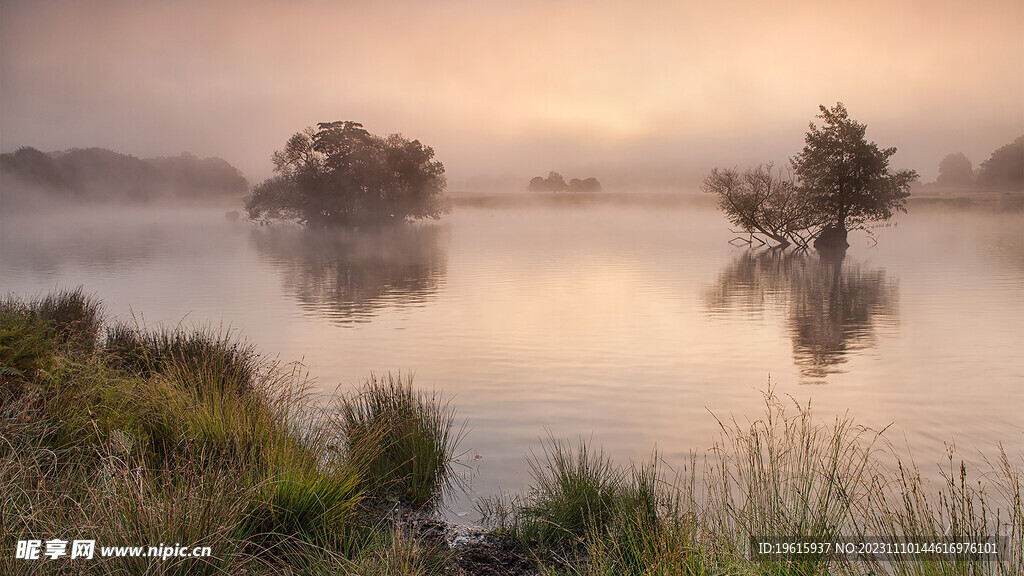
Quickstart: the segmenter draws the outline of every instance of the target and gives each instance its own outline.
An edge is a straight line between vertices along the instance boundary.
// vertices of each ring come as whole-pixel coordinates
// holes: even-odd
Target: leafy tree
[[[962,153],[948,154],[939,164],[939,172],[936,182],[941,185],[945,186],[966,187],[972,185],[973,175],[973,166],[969,159]]]
[[[530,191],[536,192],[547,191],[545,178],[537,176],[532,178],[527,188]]]
[[[762,234],[784,247],[792,243],[805,247],[813,239],[816,247],[846,246],[847,231],[872,221],[889,219],[895,211],[904,211],[910,185],[918,176],[910,169],[890,174],[888,167],[889,158],[896,152],[895,148],[881,149],[864,138],[866,127],[849,118],[842,102],[830,109],[821,105],[823,124],[820,129],[812,122],[805,138],[806,145],[801,153],[790,160],[795,180],[787,180],[774,173],[770,164],[742,172],[714,169],[703,181],[702,190],[719,196],[719,205],[732,223],[753,234]]]
[[[994,151],[990,157],[981,164],[978,179],[979,185],[991,188],[1007,190],[1024,190],[1024,134],[1009,144],[1005,145]]]
[[[65,183],[60,168],[52,157],[32,147],[21,147],[13,153],[0,155],[0,174],[10,174],[26,182],[53,188],[61,188]]]
[[[253,220],[293,220],[312,226],[350,226],[368,223],[404,222],[424,218],[438,218],[449,210],[444,192],[446,183],[443,164],[433,159],[434,151],[417,140],[411,141],[397,134],[382,137],[371,134],[358,123],[350,121],[319,123],[317,129],[309,128],[290,137],[283,148],[272,155],[275,175],[254,187],[244,202],[248,215]]]
[[[569,183],[567,190],[575,192],[596,192],[602,190],[602,186],[596,178],[591,177],[581,180],[577,178],[572,178]]]
[[[563,191],[567,189],[567,185],[563,177],[559,172],[551,171],[545,181],[546,186],[548,191]]]
[[[531,191],[540,192],[565,191],[568,187],[562,175],[556,171],[551,171],[547,178],[535,177],[531,180],[527,189]]]
[[[865,139],[866,126],[850,118],[844,105],[838,102],[834,108],[820,107],[823,125],[819,128],[812,122],[805,138],[806,145],[801,153],[790,160],[801,189],[826,220],[827,228],[822,234],[828,236],[828,243],[846,245],[846,232],[870,222],[890,219],[895,211],[906,212],[906,200],[910,194],[910,184],[919,177],[914,170],[901,170],[895,173],[889,173],[889,160],[896,152],[896,147],[881,149],[876,144]]]

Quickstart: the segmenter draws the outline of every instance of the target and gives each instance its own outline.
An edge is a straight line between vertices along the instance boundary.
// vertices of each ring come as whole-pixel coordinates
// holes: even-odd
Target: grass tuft
[[[119,322],[107,328],[103,351],[108,355],[108,363],[144,377],[165,371],[171,368],[205,375],[210,384],[216,384],[221,388],[228,386],[241,390],[251,387],[256,381],[261,360],[251,345],[234,338],[229,331],[216,331],[206,328],[188,330],[181,327],[148,330],[136,324]]]
[[[414,391],[411,379],[389,374],[383,377],[370,376],[359,391],[341,398],[339,405],[340,428],[345,452],[365,473],[365,489],[377,499],[396,499],[404,504],[417,507],[433,504],[453,480],[452,464],[463,431],[454,429],[455,411],[435,395]]]
[[[22,392],[24,382],[33,378],[38,371],[49,368],[53,355],[59,351],[70,350],[79,355],[90,355],[95,348],[103,319],[103,308],[98,300],[85,294],[81,286],[73,290],[63,290],[27,302],[10,295],[0,302],[0,398],[9,401]]]

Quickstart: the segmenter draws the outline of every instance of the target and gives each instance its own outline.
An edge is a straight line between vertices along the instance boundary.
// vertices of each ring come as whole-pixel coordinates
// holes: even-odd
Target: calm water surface
[[[468,423],[462,472],[470,482],[469,494],[452,499],[453,515],[472,522],[472,500],[505,489],[521,489],[529,479],[525,457],[549,434],[560,439],[590,438],[618,459],[645,459],[656,446],[669,464],[682,464],[691,450],[705,451],[719,435],[717,418],[757,419],[769,378],[777,392],[811,404],[823,420],[847,413],[858,423],[877,428],[892,424],[887,438],[909,450],[927,475],[935,474],[950,442],[969,453],[992,455],[999,441],[1018,459],[1024,445],[1024,214],[916,205],[893,226],[854,237],[843,261],[825,261],[816,255],[780,254],[731,246],[727,224],[710,205],[699,200],[659,204],[622,202],[553,206],[462,206],[439,223],[376,233],[330,233],[260,228],[226,221],[221,210],[98,210],[55,216],[0,215],[0,291],[30,296],[79,283],[104,300],[112,317],[134,316],[147,323],[218,325],[234,327],[267,354],[305,362],[321,390],[350,389],[372,372],[414,374],[417,387],[440,390]]]

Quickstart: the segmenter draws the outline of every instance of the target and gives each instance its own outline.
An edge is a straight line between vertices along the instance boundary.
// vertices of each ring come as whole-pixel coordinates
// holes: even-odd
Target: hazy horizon
[[[784,161],[802,148],[804,132],[821,104],[845,103],[852,117],[868,125],[868,139],[899,149],[892,167],[917,169],[924,181],[935,180],[938,163],[947,153],[964,152],[976,167],[992,152],[1024,132],[1024,41],[1019,34],[1024,6],[1008,0],[975,7],[952,2],[876,2],[842,7],[794,1],[785,12],[760,3],[732,2],[696,7],[663,2],[532,2],[505,4],[400,2],[368,6],[331,2],[130,3],[118,0],[31,2],[19,0],[0,2],[0,149],[7,152],[24,145],[47,151],[96,146],[142,157],[176,155],[183,151],[225,158],[254,182],[270,174],[270,155],[290,134],[319,121],[357,120],[376,134],[398,132],[432,146],[447,169],[450,190],[525,185],[529,178],[555,169],[572,178],[594,176],[609,184],[632,181],[648,185],[692,184],[711,167]]]

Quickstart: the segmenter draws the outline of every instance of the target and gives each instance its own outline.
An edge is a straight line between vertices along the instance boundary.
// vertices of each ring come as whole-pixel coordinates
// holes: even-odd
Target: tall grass
[[[49,328],[45,322],[33,315],[19,310],[9,302],[2,302],[0,306],[0,381],[4,384],[2,391],[4,400],[9,400],[21,390],[20,383],[46,367],[46,361],[50,358],[52,349],[56,344],[49,333]]]
[[[520,497],[506,495],[484,500],[479,509],[501,537],[513,540],[532,552],[549,568],[576,573],[583,569],[610,574],[648,574],[657,566],[666,567],[676,561],[684,566],[698,566],[701,561],[690,553],[692,538],[688,519],[678,494],[667,481],[656,454],[649,463],[618,467],[603,451],[592,449],[584,440],[572,445],[549,438],[540,454],[528,459],[533,481],[527,495]]]
[[[880,500],[869,504],[881,512],[866,515],[866,530],[891,540],[973,542],[990,542],[998,545],[1000,559],[997,563],[964,553],[941,561],[927,556],[918,558],[896,557],[888,564],[895,573],[912,575],[989,574],[1024,574],[1024,508],[1022,504],[1023,489],[1021,466],[1012,462],[1000,445],[995,462],[984,459],[980,466],[969,463],[954,446],[948,446],[942,484],[934,486],[923,480],[920,471],[912,461],[907,465],[900,463],[895,470],[885,470],[875,478],[875,494],[881,495]]]
[[[104,351],[109,355],[108,362],[138,375],[146,376],[161,372],[173,365],[175,369],[201,372],[220,381],[221,385],[231,385],[241,389],[247,388],[255,382],[261,361],[251,345],[234,338],[229,331],[216,331],[208,328],[186,329],[179,327],[148,330],[138,325],[121,321],[107,328],[104,341]]]
[[[737,558],[749,555],[749,536],[758,539],[787,539],[814,542],[830,542],[854,529],[856,505],[868,495],[878,434],[856,425],[848,418],[838,418],[830,425],[815,420],[810,405],[803,406],[779,397],[769,391],[764,394],[765,416],[744,426],[733,419],[727,424],[719,421],[723,435],[713,448],[705,478],[707,506],[706,521],[718,535],[743,534],[748,539],[721,538],[718,545]],[[796,561],[782,560],[779,567],[789,573],[810,574],[825,573],[829,563],[822,557]]]
[[[103,320],[103,308],[101,303],[91,296],[85,294],[82,287],[71,290],[63,290],[27,302],[10,295],[0,301],[0,381],[7,382],[31,377],[38,370],[46,367],[45,362],[57,347],[66,348],[71,347],[77,353],[89,354],[94,350]]]
[[[496,534],[533,553],[543,574],[721,574],[810,575],[824,574],[1001,575],[1024,574],[1024,522],[1021,463],[1014,463],[1001,449],[995,462],[973,467],[951,449],[943,486],[930,486],[913,464],[903,464],[883,434],[856,425],[847,417],[827,423],[814,419],[811,407],[775,396],[770,390],[765,393],[765,416],[749,423],[721,422],[721,438],[706,454],[701,481],[697,481],[697,456],[674,478],[665,478],[662,465],[622,467],[584,443],[573,446],[549,440],[541,457],[530,459],[533,481],[525,495],[503,495],[480,505]],[[981,542],[1005,539],[999,563],[965,555],[953,558],[897,557],[787,556],[756,560],[751,553],[751,538],[828,542],[882,538],[892,542],[926,542],[941,539]]]
[[[464,428],[455,429],[455,413],[449,404],[441,402],[437,396],[415,391],[412,386],[412,379],[389,375],[381,377],[371,375],[359,390],[340,399],[338,415],[343,446],[347,457],[357,463],[364,472],[365,490],[377,498],[396,499],[404,504],[419,507],[433,503],[451,483],[454,477],[452,465]]]
[[[379,486],[399,487],[411,494],[435,493],[447,480],[454,441],[452,411],[406,386],[366,386],[377,395],[353,397],[342,407],[313,403],[303,369],[265,361],[250,345],[228,333],[204,329],[150,329],[115,323],[100,342],[99,304],[81,296],[81,289],[27,302],[8,297],[0,307],[0,382],[4,393],[0,413],[0,548],[0,573],[66,574],[69,559],[30,562],[12,557],[17,539],[94,538],[99,546],[177,544],[212,547],[214,559],[105,558],[73,566],[85,574],[290,574],[300,567],[307,573],[395,573],[393,566],[411,566],[423,574],[440,574],[446,559],[393,529],[375,506]],[[363,406],[362,417],[352,420],[358,431],[345,429],[344,407]],[[340,451],[336,447],[356,437],[367,440]]]

